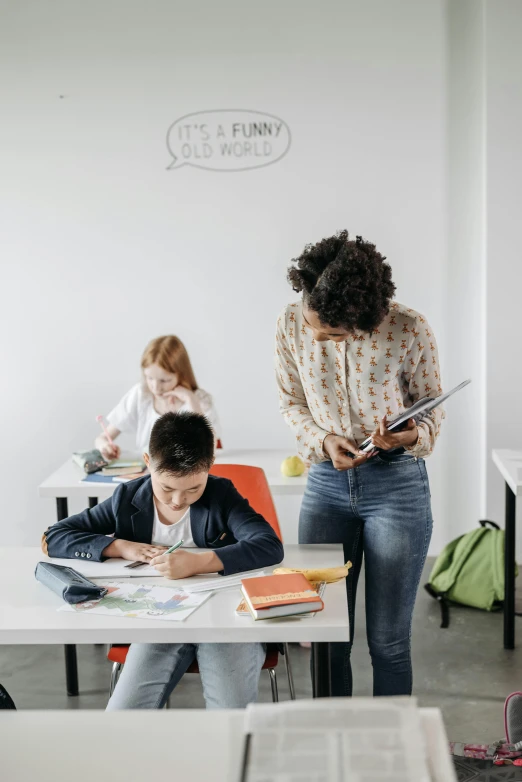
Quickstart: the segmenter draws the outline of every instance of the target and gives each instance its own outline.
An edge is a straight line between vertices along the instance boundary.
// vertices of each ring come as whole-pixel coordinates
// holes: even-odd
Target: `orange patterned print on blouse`
[[[357,331],[343,343],[326,342],[318,343],[303,318],[301,301],[285,307],[277,322],[275,362],[281,412],[295,433],[300,455],[306,460],[315,463],[327,460],[322,447],[328,433],[345,436],[360,444],[384,414],[391,417],[399,414],[424,395],[439,396],[442,392],[437,346],[432,330],[424,317],[417,312],[396,302],[391,303],[389,314],[372,334]],[[441,405],[419,424],[418,442],[408,450],[417,457],[426,457],[432,452],[445,415]],[[299,414],[294,414],[297,405]]]

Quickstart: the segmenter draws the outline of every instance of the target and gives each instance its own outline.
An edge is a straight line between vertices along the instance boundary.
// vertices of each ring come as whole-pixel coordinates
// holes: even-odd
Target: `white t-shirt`
[[[182,548],[191,547],[197,547],[192,537],[190,517],[190,506],[179,521],[173,524],[165,524],[161,522],[155,502],[153,502],[154,506],[154,519],[151,543],[154,545],[161,545],[170,547],[182,540],[184,541]]]
[[[151,431],[154,424],[160,416],[154,408],[152,395],[144,391],[142,384],[138,383],[129,390],[107,417],[108,422],[114,426],[121,432],[135,435],[136,447],[140,454],[148,450]],[[220,439],[219,422],[211,395],[200,388],[194,392],[200,404],[202,413],[206,416],[215,433],[216,439]],[[189,409],[187,405],[179,407],[179,411],[185,411]]]

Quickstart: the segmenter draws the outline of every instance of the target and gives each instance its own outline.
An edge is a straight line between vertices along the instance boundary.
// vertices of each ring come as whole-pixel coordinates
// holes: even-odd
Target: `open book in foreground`
[[[366,782],[452,782],[456,780],[447,748],[447,740],[442,743],[445,755],[439,765],[446,767],[443,776],[432,768],[425,742],[420,713],[415,698],[340,698],[326,699],[300,700],[273,704],[250,704],[245,712],[245,740],[241,782]]]

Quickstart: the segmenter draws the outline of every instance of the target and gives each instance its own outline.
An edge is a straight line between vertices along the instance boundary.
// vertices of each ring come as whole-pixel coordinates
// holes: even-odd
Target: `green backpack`
[[[449,627],[449,603],[455,603],[489,611],[500,608],[504,598],[504,532],[493,522],[480,520],[480,527],[455,539],[445,547],[434,563],[428,582],[425,586],[426,591],[440,603],[442,617],[441,628]]]

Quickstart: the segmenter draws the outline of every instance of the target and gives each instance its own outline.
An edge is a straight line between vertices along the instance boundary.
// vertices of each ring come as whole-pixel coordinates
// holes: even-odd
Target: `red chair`
[[[214,464],[210,473],[215,476],[229,479],[241,495],[247,499],[255,511],[263,516],[273,529],[280,540],[282,540],[282,536],[275,507],[266,476],[262,468],[246,465],[224,464]]]
[[[264,517],[282,541],[282,536],[273,500],[265,474],[261,468],[247,465],[215,464],[211,470],[211,474],[231,480],[238,492],[248,500],[253,509]],[[276,669],[279,660],[280,648],[278,644],[267,644],[267,655],[262,669],[268,671],[270,679],[273,702],[279,701]],[[109,649],[107,657],[113,664],[110,686],[110,695],[112,695],[128,652],[129,645],[113,645]],[[283,647],[290,695],[291,699],[295,700],[295,691],[288,645],[284,643]],[[187,673],[200,673],[196,659],[187,669]]]

